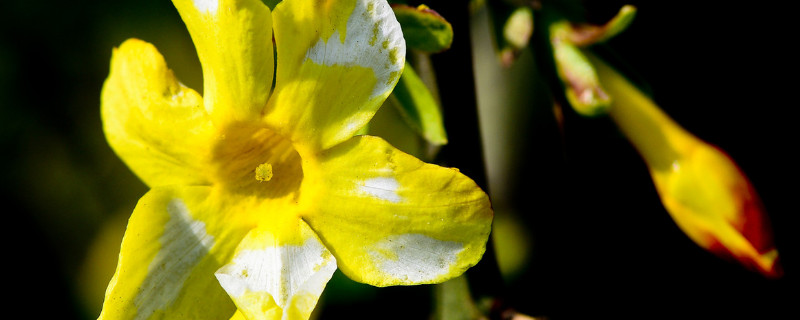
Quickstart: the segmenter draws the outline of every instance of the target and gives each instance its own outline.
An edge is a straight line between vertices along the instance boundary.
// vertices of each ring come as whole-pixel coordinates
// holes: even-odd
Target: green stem
[[[684,129],[673,120],[650,99],[625,78],[611,67],[595,56],[589,55],[591,61],[597,70],[602,82],[614,99],[609,115],[642,156],[651,169],[670,171],[674,162],[687,152],[689,147],[695,145],[698,139]]]
[[[470,34],[469,8],[466,1],[458,6],[449,1],[436,0],[430,2],[430,7],[436,10],[451,23],[454,31],[453,43],[449,50],[432,56],[434,70],[437,76],[439,96],[443,110],[445,127],[448,133],[449,141],[438,154],[437,164],[459,168],[461,172],[470,177],[491,196],[488,187],[478,116],[477,102],[473,69]],[[498,318],[504,309],[503,304],[504,285],[497,262],[491,235],[483,259],[475,266],[467,271],[465,276],[474,297],[480,301],[486,299],[491,300],[490,318]]]
[[[434,298],[436,302],[433,319],[440,320],[467,320],[480,319],[482,315],[472,299],[466,277],[461,276],[443,283],[439,284],[434,287]]]

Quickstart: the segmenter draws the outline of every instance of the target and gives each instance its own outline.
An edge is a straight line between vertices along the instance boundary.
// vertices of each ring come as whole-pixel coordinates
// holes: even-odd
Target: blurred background
[[[734,5],[730,2],[584,1],[574,1],[588,20],[603,24],[624,4],[635,4],[640,11],[630,27],[603,47],[618,59],[612,62],[646,85],[658,104],[688,131],[728,152],[755,185],[769,214],[785,275],[779,280],[768,280],[735,264],[718,258],[696,246],[677,227],[661,205],[642,159],[607,118],[582,118],[566,107],[561,127],[554,117],[549,89],[533,63],[537,53],[525,48],[514,66],[503,68],[496,57],[489,15],[483,10],[474,11],[471,28],[454,31],[471,34],[476,88],[464,88],[463,94],[476,93],[488,185],[496,212],[495,244],[508,302],[521,312],[553,319],[608,318],[652,318],[666,315],[695,319],[784,319],[797,312],[798,225],[794,220],[798,187],[794,116],[797,66],[791,49],[795,28],[787,8],[763,2]],[[113,272],[126,220],[147,188],[123,164],[105,142],[99,115],[101,87],[107,73],[112,49],[131,36],[154,43],[183,84],[202,92],[202,75],[191,40],[171,1],[4,1],[0,6],[0,94],[1,192],[6,220],[3,235],[8,253],[2,263],[11,301],[7,309],[35,318],[94,319],[99,313],[105,288]],[[321,300],[320,317],[427,319],[433,307],[432,286],[377,288],[356,284],[337,272]],[[463,76],[456,69],[449,74],[436,74],[440,82]],[[445,114],[450,125],[460,114]]]

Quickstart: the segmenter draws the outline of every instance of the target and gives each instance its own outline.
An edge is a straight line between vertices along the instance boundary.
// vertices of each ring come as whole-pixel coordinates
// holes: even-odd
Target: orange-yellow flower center
[[[231,192],[267,198],[281,198],[287,196],[296,196],[303,178],[303,174],[300,156],[290,141],[268,128],[262,126],[244,123],[235,123],[221,130],[212,152],[211,163],[213,169],[213,182]]]
[[[265,182],[270,181],[273,176],[273,172],[272,165],[268,163],[265,163],[258,165],[255,170],[255,179],[261,182]]]

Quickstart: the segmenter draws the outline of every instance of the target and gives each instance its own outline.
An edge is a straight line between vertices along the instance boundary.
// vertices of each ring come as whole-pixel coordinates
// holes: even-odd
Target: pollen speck
[[[265,163],[258,165],[256,169],[255,170],[255,177],[257,181],[264,182],[269,181],[272,179],[273,175],[272,165],[268,163]]]

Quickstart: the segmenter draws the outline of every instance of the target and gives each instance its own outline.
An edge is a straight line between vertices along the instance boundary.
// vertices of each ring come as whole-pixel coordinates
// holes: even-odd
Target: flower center
[[[273,176],[272,165],[268,163],[265,163],[258,165],[255,170],[255,179],[261,182],[266,182],[271,180]]]
[[[221,131],[213,149],[211,160],[213,169],[214,182],[230,192],[267,198],[280,198],[290,196],[296,196],[303,178],[303,174],[300,156],[290,141],[271,130],[262,126],[244,123],[235,123]]]

